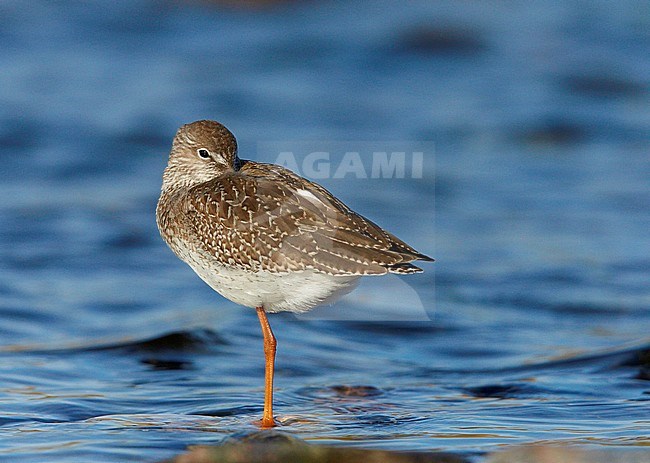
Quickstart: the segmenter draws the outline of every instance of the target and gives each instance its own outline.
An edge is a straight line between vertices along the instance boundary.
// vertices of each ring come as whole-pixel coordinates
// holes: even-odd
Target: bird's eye
[[[198,149],[197,152],[200,158],[201,157],[203,159],[208,159],[210,158],[210,154],[208,150],[206,149]]]

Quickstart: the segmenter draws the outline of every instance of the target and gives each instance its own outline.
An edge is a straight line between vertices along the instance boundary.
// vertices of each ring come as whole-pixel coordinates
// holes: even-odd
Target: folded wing
[[[300,177],[288,170],[276,165],[244,162],[239,171],[233,172],[190,189],[185,213],[189,225],[193,227],[203,249],[224,264],[250,270],[264,270],[272,272],[282,272],[310,269],[334,275],[376,275],[388,273],[415,273],[422,270],[409,263],[415,260],[432,260],[367,219],[355,213],[321,186]]]

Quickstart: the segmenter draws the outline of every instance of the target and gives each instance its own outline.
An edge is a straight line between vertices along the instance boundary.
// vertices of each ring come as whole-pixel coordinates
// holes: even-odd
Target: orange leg
[[[276,424],[273,417],[273,388],[274,366],[277,342],[269,323],[265,311],[263,307],[257,307],[256,309],[262,330],[264,347],[265,361],[265,395],[263,417],[260,425],[264,428],[274,427]]]

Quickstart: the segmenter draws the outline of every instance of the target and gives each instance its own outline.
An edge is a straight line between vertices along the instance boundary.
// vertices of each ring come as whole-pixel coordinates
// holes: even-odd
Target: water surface
[[[171,137],[180,124],[202,118],[220,119],[239,137],[241,157],[274,162],[273,144],[398,142],[409,152],[426,145],[422,178],[359,179],[354,176],[318,179],[354,208],[437,260],[423,274],[392,280],[374,279],[331,309],[318,309],[309,316],[274,315],[270,320],[279,341],[275,409],[285,431],[313,443],[401,450],[445,450],[479,459],[487,452],[518,443],[564,442],[600,447],[649,445],[650,203],[648,20],[635,1],[618,2],[615,11],[602,6],[540,1],[526,6],[415,1],[396,9],[392,2],[304,2],[257,10],[230,9],[214,5],[142,0],[96,4],[6,1],[0,8],[0,102],[0,372],[0,455],[3,461],[154,461],[175,456],[194,444],[217,444],[233,434],[253,430],[262,408],[263,360],[259,327],[254,311],[233,305],[210,290],[165,247],[155,228],[154,210]]]

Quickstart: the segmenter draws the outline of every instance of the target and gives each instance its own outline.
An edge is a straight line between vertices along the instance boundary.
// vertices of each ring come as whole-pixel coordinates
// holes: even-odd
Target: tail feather
[[[424,271],[420,268],[410,263],[401,263],[397,264],[391,265],[387,267],[389,273],[402,274],[409,274],[420,273]]]

